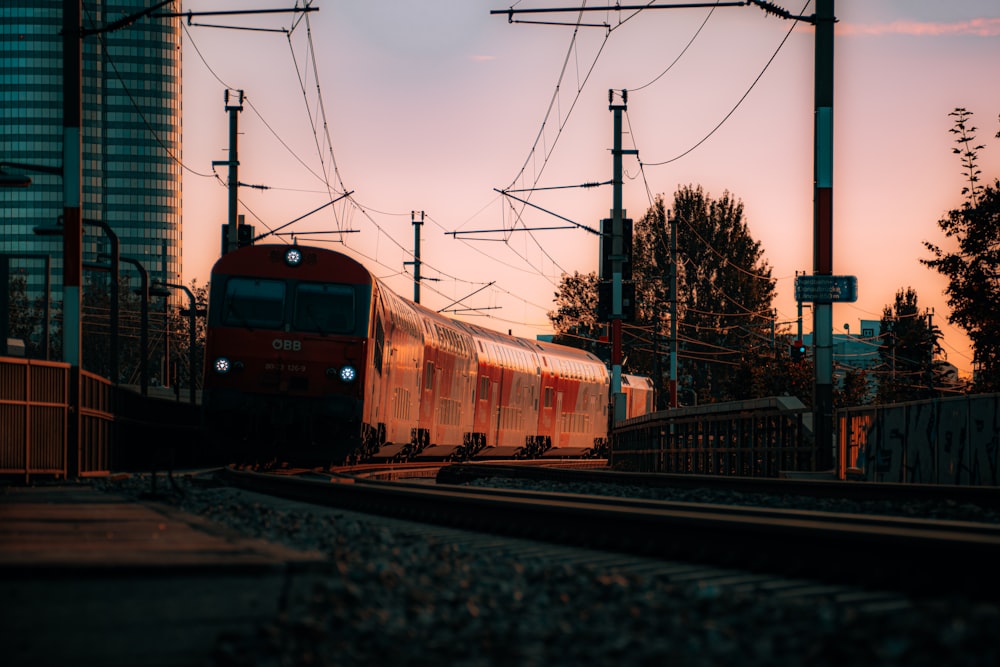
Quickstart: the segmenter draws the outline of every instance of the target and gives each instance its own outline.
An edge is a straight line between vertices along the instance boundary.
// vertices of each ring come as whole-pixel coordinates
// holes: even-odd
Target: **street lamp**
[[[196,301],[194,296],[190,289],[183,285],[167,283],[164,286],[168,288],[178,289],[186,292],[189,302],[189,399],[191,404],[194,404],[196,400],[196,329],[196,318],[197,314]]]
[[[108,238],[111,246],[110,261],[111,284],[110,303],[110,365],[109,378],[114,384],[118,384],[119,372],[118,346],[119,338],[119,239],[117,235],[107,223],[99,220],[87,219],[81,219],[82,224],[99,227]],[[61,217],[55,226],[36,226],[33,230],[36,235],[49,236],[64,236],[65,228]],[[102,270],[106,268],[99,265],[86,264],[86,268]]]
[[[32,179],[26,175],[20,174],[9,174],[3,168],[10,167],[24,171],[30,171],[61,176],[63,172],[61,167],[46,166],[4,161],[0,161],[0,187],[29,187],[32,183]]]
[[[111,330],[110,349],[110,378],[113,384],[118,385],[120,376],[119,359],[119,270],[120,246],[118,237],[107,223],[95,220],[83,219],[83,224],[100,227],[110,241],[111,283],[110,306],[110,326]]]
[[[158,287],[150,288],[148,271],[137,259],[120,255],[119,260],[133,266],[140,275],[140,289],[136,290],[139,294],[141,302],[140,319],[140,387],[142,396],[147,396],[149,383],[148,372],[149,347],[148,336],[148,301],[151,296],[169,297],[170,291]]]

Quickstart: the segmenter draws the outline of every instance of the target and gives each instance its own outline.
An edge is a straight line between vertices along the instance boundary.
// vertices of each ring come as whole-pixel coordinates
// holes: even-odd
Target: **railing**
[[[114,444],[115,424],[115,416],[113,396],[113,387],[110,381],[104,377],[83,371],[81,377],[80,413],[81,413],[79,454],[76,459],[78,465],[76,476],[83,477],[106,474],[110,470],[111,452]]]
[[[609,464],[612,468],[630,471],[776,477],[783,472],[815,472],[817,457],[811,427],[811,412],[797,399],[789,396],[713,404],[658,412],[619,422],[612,431]]]
[[[68,381],[69,364],[13,358],[0,358],[0,474],[17,474],[26,477],[42,474],[66,477],[66,438],[69,388]]]
[[[114,418],[111,402],[111,386],[108,380],[86,372],[81,373],[80,404],[80,443],[72,452],[68,447],[67,439],[70,411],[70,368],[68,364],[19,358],[0,357],[0,475],[19,475],[28,481],[31,476],[46,475],[65,478],[89,476],[107,473],[112,442]]]

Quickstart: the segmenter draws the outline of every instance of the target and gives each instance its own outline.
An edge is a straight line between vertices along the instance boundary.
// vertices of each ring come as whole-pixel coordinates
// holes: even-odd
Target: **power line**
[[[106,42],[103,35],[108,30],[97,30],[95,33],[102,47],[105,58],[110,65],[124,92],[139,117],[153,138],[171,160],[175,162],[183,169],[194,175],[201,177],[211,177],[213,174],[205,174],[198,172],[184,164],[164,142],[146,117],[121,74]],[[83,8],[91,24],[96,24],[89,11]]]
[[[662,166],[679,160],[692,152],[703,144],[721,128],[742,104],[769,68],[787,41],[795,27],[794,22],[761,71],[746,91],[740,98],[733,107],[709,133],[688,149],[680,154],[667,160],[656,162],[649,162],[641,163],[647,166]],[[802,10],[803,12],[811,0],[807,0]]]
[[[642,90],[654,84],[671,70],[684,55],[698,37],[713,14],[715,10],[719,5],[717,4],[712,6],[710,10],[694,34],[685,46],[672,62],[658,75],[648,82],[640,86],[629,88],[630,92],[634,93]]]

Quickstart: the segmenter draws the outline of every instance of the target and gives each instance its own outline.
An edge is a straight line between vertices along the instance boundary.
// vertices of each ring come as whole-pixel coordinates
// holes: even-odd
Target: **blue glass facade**
[[[121,30],[83,37],[82,212],[84,220],[99,220],[109,224],[119,238],[121,254],[141,261],[153,279],[180,282],[182,264],[181,243],[181,19],[145,18]],[[62,166],[63,134],[63,85],[62,0],[5,0],[0,5],[0,161],[52,167]],[[30,188],[0,188],[0,256],[7,256],[11,272],[25,276],[31,297],[44,292],[43,262],[36,255],[51,255],[53,298],[57,308],[62,296],[62,238],[34,234],[34,228],[55,226],[63,210],[63,182],[61,176],[4,167],[7,173],[23,173],[33,178]],[[150,6],[148,0],[83,1],[83,28],[103,26]],[[84,224],[83,262],[96,264],[110,248],[101,228]],[[138,278],[125,263],[120,271],[138,286]],[[84,282],[106,280],[106,274],[89,275],[85,269]]]

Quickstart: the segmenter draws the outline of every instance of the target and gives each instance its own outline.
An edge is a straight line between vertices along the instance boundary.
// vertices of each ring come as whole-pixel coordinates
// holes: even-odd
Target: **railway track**
[[[602,484],[629,487],[707,490],[711,489],[737,493],[830,498],[842,500],[904,502],[915,501],[969,504],[1000,511],[1000,487],[886,483],[844,481],[812,477],[763,478],[707,475],[621,472],[607,469],[605,461],[593,466],[568,462],[560,466],[538,465],[513,465],[498,462],[458,463],[441,467],[437,479],[439,483],[466,484],[475,480],[498,478],[548,481],[569,484]]]
[[[611,551],[649,558],[704,564],[770,576],[810,579],[837,586],[873,587],[913,596],[956,595],[985,600],[996,599],[1000,584],[991,572],[1000,555],[1000,525],[697,503],[421,483],[400,481],[433,474],[440,479],[448,468],[434,472],[436,465],[408,464],[380,472],[373,468],[331,471],[329,475],[277,475],[227,469],[221,474],[225,482],[242,488],[305,502],[466,529]]]
[[[599,472],[606,469],[607,459],[587,459],[544,459],[506,460],[502,463],[486,460],[468,464],[456,464],[449,462],[409,462],[362,464],[334,467],[328,471],[331,476],[343,479],[358,478],[392,481],[421,478],[426,479],[434,479],[441,483],[463,483],[469,480],[495,476],[518,477],[520,471],[526,471],[528,480],[532,478],[531,470],[540,474],[535,479],[546,479],[546,475],[557,475],[559,471]],[[464,469],[475,470],[482,465],[484,473],[475,473],[452,480],[447,479],[447,471],[453,469]],[[549,479],[558,479],[554,476]]]

